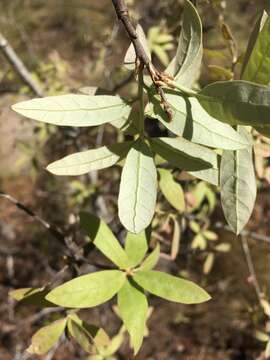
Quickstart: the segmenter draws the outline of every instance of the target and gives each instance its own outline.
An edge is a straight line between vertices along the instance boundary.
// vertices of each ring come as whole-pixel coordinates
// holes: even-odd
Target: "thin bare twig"
[[[261,302],[262,297],[262,293],[258,280],[253,262],[249,246],[247,239],[245,236],[240,236],[242,244],[242,246],[246,261],[249,272],[251,279],[251,281],[253,285],[259,302]]]
[[[19,75],[21,78],[34,93],[39,97],[43,97],[43,92],[39,86],[34,80],[22,61],[13,49],[6,38],[0,33],[0,49],[5,57]]]

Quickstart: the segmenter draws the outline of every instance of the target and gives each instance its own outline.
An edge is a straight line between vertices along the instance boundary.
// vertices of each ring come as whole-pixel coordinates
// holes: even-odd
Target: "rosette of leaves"
[[[129,335],[135,354],[140,349],[144,336],[148,311],[148,304],[146,292],[168,300],[184,304],[196,304],[204,302],[211,298],[206,291],[190,281],[161,272],[153,270],[159,260],[159,245],[147,256],[148,246],[147,237],[145,231],[137,235],[131,233],[127,234],[124,249],[120,244],[106,224],[94,216],[87,213],[81,213],[81,225],[87,232],[96,247],[115,265],[116,269],[100,271],[80,276],[55,288],[45,296],[46,300],[56,305],[67,308],[91,308],[108,301],[117,294],[118,312]],[[73,323],[75,333],[77,330],[77,325]]]
[[[256,186],[252,154],[251,138],[246,126],[254,126],[258,131],[269,133],[270,123],[270,88],[264,85],[269,82],[265,69],[268,59],[267,44],[269,40],[269,32],[268,19],[266,15],[259,22],[251,40],[244,63],[244,68],[241,80],[217,82],[209,85],[197,92],[190,88],[199,76],[202,57],[202,24],[197,10],[190,1],[186,0],[183,14],[181,34],[176,55],[165,71],[174,79],[163,83],[166,104],[172,115],[170,120],[164,108],[164,103],[149,82],[149,77],[141,73],[138,80],[139,94],[139,112],[132,111],[131,104],[118,96],[104,95],[77,95],[73,94],[30,100],[13,105],[13,109],[24,116],[40,121],[61,126],[95,126],[110,123],[116,127],[134,135],[134,141],[115,144],[70,155],[49,165],[48,170],[57,175],[79,175],[111,166],[125,159],[122,173],[118,203],[120,220],[128,231],[139,234],[151,223],[155,210],[157,187],[156,155],[172,166],[189,172],[194,176],[221,187],[221,199],[226,219],[236,233],[240,232],[250,217],[256,196]],[[151,138],[146,132],[144,126],[145,115],[161,122],[176,137]],[[135,68],[135,52],[131,45],[124,60],[131,70]],[[145,35],[141,27],[138,27],[138,34],[145,52],[150,56]],[[214,149],[224,149],[221,161]],[[144,106],[145,93],[144,88],[148,96],[148,105]]]

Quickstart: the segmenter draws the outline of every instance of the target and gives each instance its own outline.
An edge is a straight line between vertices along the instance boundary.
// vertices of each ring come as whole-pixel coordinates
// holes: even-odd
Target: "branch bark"
[[[5,57],[21,78],[34,93],[39,97],[43,97],[43,92],[39,86],[33,79],[31,75],[19,57],[13,49],[5,37],[0,33],[0,49]]]

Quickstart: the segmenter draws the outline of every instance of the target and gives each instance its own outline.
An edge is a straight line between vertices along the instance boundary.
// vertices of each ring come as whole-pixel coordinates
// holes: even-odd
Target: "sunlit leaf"
[[[157,245],[150,255],[145,259],[141,265],[138,270],[141,271],[146,271],[151,270],[155,267],[158,262],[160,255],[160,247],[158,243]]]
[[[262,125],[270,125],[270,88],[265,86],[238,80],[240,81],[217,82],[206,86],[202,91],[198,93],[197,97],[201,104],[211,116],[212,116],[223,122],[233,125],[249,125],[253,126]]]
[[[44,354],[50,350],[57,342],[64,331],[64,330],[66,326],[66,319],[63,319],[56,321],[47,326],[43,327],[34,334],[31,340],[31,344],[27,351],[32,354],[36,354],[40,355]]]
[[[49,290],[44,287],[40,288],[24,288],[13,290],[9,292],[9,296],[13,299],[17,301],[19,301],[23,304],[28,305],[35,305],[41,307],[51,307],[55,306],[55,305],[46,300],[45,297],[47,295],[48,291]]]
[[[125,242],[125,250],[129,259],[130,263],[130,266],[133,267],[137,266],[143,259],[147,251],[148,247],[148,243],[146,234],[146,230],[138,234],[135,234],[128,232],[127,235]]]
[[[156,169],[151,151],[146,143],[139,139],[133,146],[129,152],[122,172],[118,202],[119,216],[121,222],[127,230],[133,233],[139,233],[145,229],[150,223],[153,217],[156,203],[157,187],[157,174]]]
[[[147,298],[146,297],[142,290],[138,288],[136,284],[135,284],[130,280],[125,282],[125,284],[119,292],[118,295],[118,302],[119,312],[125,326],[131,338],[131,343],[134,350],[135,355],[137,354],[142,344],[144,335],[147,316],[148,308]]]
[[[84,308],[93,307],[103,303],[109,300],[119,291],[126,281],[126,276],[123,272],[115,270],[106,270],[81,276],[67,282],[51,291],[46,297],[46,299],[59,306],[74,308]]]
[[[171,91],[166,91],[166,99],[170,107],[172,113],[172,117],[171,121],[168,121],[168,117],[161,106],[160,101],[150,93],[150,100],[153,104],[148,104],[146,109],[150,116],[155,117],[168,129],[175,134],[193,142],[211,147],[232,150],[243,148],[248,145],[245,138],[243,138],[231,127],[226,124],[222,123],[209,115],[206,111],[200,104],[196,98],[186,98],[182,96],[178,92],[169,90]]]
[[[255,174],[252,153],[252,146],[238,151],[224,151],[222,156],[221,165],[220,183],[221,189],[221,201],[225,217],[228,223],[235,233],[239,234],[248,221],[250,217],[255,203],[257,190]],[[239,131],[248,138],[250,137],[249,133],[243,127],[239,127]]]
[[[204,274],[209,274],[211,271],[212,270],[215,258],[214,252],[213,254],[212,252],[208,254],[205,261],[203,266],[203,270]]]
[[[82,227],[87,233],[97,248],[109,259],[120,268],[124,269],[125,268],[129,267],[129,260],[124,250],[110,229],[104,221],[91,214],[83,211],[80,215],[80,222]]]
[[[175,77],[175,81],[179,83],[186,86],[191,86],[197,78],[198,78],[202,59],[202,24],[198,13],[196,9],[192,3],[188,0],[186,0],[185,3],[182,28],[179,40],[177,52],[176,56],[165,71]]]
[[[12,106],[12,109],[20,114],[32,119],[51,124],[62,126],[72,126],[79,127],[99,125],[116,120],[125,118],[127,119],[131,110],[129,105],[119,97],[115,96],[102,95],[94,96],[71,94],[54,96],[29,100],[18,103]]]
[[[132,142],[123,142],[125,143],[120,143],[109,146],[104,146],[100,148],[85,151],[72,154],[50,164],[47,168],[48,171],[56,175],[75,176],[85,174],[91,171],[103,169],[112,166],[125,157],[128,151],[132,144]]]
[[[166,169],[159,169],[159,174],[160,178],[159,185],[162,192],[168,202],[177,210],[181,212],[185,211],[185,199],[183,190],[180,184],[175,181],[170,171]]]
[[[69,334],[75,339],[75,340],[86,352],[91,353],[95,349],[95,345],[93,343],[91,338],[85,329],[76,322],[69,318],[67,322],[67,326]]]
[[[183,170],[190,171],[197,171],[210,168],[218,169],[217,158],[217,154],[213,151],[209,149],[196,144],[190,142],[182,138],[171,138],[164,137],[160,138],[151,139],[151,146],[154,151],[164,159],[172,165],[177,167]]]
[[[141,271],[136,273],[133,277],[135,282],[139,284],[143,288],[153,294],[160,297],[170,301],[186,304],[195,304],[204,302],[209,300],[210,298],[209,294],[204,290],[194,283],[190,281],[173,276],[166,273],[152,270],[153,271]]]
[[[270,19],[265,10],[258,20],[252,33],[244,61],[242,74],[241,78],[244,80],[266,85],[270,83],[270,75],[269,71],[270,63]]]

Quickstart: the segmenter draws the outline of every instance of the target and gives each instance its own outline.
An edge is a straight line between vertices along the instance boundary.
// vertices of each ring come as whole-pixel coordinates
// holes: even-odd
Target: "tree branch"
[[[5,37],[0,33],[0,49],[5,57],[19,75],[21,78],[34,93],[39,97],[43,97],[43,92],[36,82],[33,79],[31,75],[21,60],[11,46]]]

